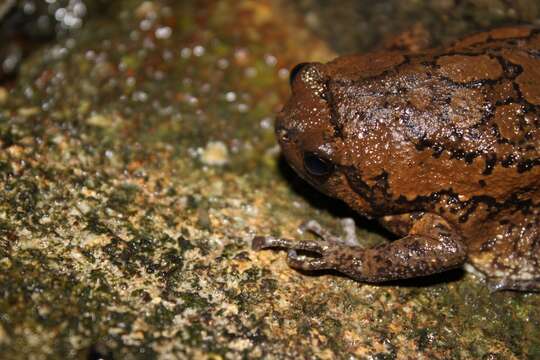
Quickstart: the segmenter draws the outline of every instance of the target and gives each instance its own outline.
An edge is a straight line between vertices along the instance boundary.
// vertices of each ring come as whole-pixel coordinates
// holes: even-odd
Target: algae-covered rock
[[[250,242],[255,233],[297,237],[296,226],[311,217],[336,230],[339,217],[349,214],[343,205],[323,197],[296,178],[280,160],[272,128],[273,118],[288,94],[288,69],[295,63],[308,60],[327,61],[337,54],[307,26],[311,18],[295,4],[279,1],[122,1],[116,2],[106,17],[94,17],[80,30],[33,54],[25,63],[13,88],[0,88],[0,350],[6,359],[47,358],[367,358],[380,359],[407,358],[417,353],[426,358],[540,358],[540,297],[534,294],[490,293],[479,279],[458,271],[427,279],[376,286],[362,284],[332,273],[302,274],[287,267],[283,252],[252,252]],[[381,237],[360,229],[367,244],[381,241]],[[368,18],[358,29],[385,27]],[[419,1],[395,1],[406,6]]]

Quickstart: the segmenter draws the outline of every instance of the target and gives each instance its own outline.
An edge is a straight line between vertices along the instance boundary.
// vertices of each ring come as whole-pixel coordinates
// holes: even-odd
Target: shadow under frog
[[[289,249],[288,264],[295,268],[305,270],[333,269],[360,281],[379,282],[433,274],[465,265],[484,275],[492,289],[540,290],[540,30],[524,27],[497,29],[465,38],[448,47],[414,54],[391,52],[344,56],[326,64],[314,63],[299,64],[291,73],[292,96],[277,118],[276,133],[285,158],[298,174],[321,192],[343,201],[359,214],[376,220],[399,239],[373,248],[361,248],[352,237],[341,239],[331,235],[314,222],[308,222],[304,228],[317,234],[325,241],[293,240],[270,237],[255,237],[253,248],[281,247]],[[308,251],[306,256],[297,251]]]

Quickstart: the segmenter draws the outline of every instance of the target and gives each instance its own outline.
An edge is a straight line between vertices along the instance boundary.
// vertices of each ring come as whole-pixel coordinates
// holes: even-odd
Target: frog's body
[[[323,244],[307,241],[292,243],[270,238],[257,238],[256,247],[282,246],[315,251],[321,256],[316,258],[299,258],[291,251],[289,258],[291,265],[305,269],[333,268],[357,279],[375,282],[435,273],[467,262],[486,275],[495,288],[540,289],[540,30],[519,27],[499,29],[466,38],[445,49],[418,54],[406,54],[391,52],[341,57],[327,64],[301,64],[291,75],[292,96],[278,118],[276,130],[284,154],[291,166],[305,179],[324,193],[343,200],[360,214],[377,219],[390,230],[403,238],[382,247],[367,249],[329,243]]]

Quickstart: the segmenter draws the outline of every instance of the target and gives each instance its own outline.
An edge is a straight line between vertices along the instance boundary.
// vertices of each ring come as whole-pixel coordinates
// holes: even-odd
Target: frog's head
[[[370,77],[373,72],[384,73],[385,69],[391,67],[393,62],[385,59],[382,63],[368,57],[346,57],[327,64],[315,63],[301,63],[291,70],[290,81],[292,93],[291,97],[278,116],[276,123],[276,134],[284,155],[291,167],[304,179],[323,193],[344,200],[355,210],[365,215],[380,216],[394,210],[393,205],[386,195],[389,164],[397,151],[391,139],[397,133],[388,111],[374,111],[384,99],[374,91],[369,90],[357,96],[358,87],[371,86],[361,77],[352,78],[350,64],[355,64],[354,73],[365,73]],[[362,115],[363,108],[371,112],[366,116]],[[358,63],[363,67],[360,71]]]
[[[334,112],[331,96],[328,87],[330,78],[325,71],[327,66],[319,63],[302,63],[293,68],[290,75],[290,82],[292,93],[291,97],[278,116],[275,128],[276,134],[284,155],[291,167],[304,179],[316,188],[327,195],[348,201],[350,190],[346,177],[342,170],[347,163],[346,156],[346,147],[333,120]],[[352,206],[364,213],[370,213],[358,208],[358,204]]]
[[[324,65],[317,63],[302,63],[293,68],[290,75],[290,83],[293,95],[278,116],[275,129],[279,143],[288,162],[298,174],[320,190],[326,193],[330,192],[326,185],[333,174],[337,160],[334,145],[335,134],[334,129],[331,125],[331,108],[328,103],[327,80],[322,70]]]

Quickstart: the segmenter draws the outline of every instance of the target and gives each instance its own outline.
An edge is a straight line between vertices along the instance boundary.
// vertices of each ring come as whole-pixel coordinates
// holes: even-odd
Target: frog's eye
[[[305,62],[304,63],[300,63],[298,64],[291,70],[289,78],[289,84],[292,85],[296,77],[306,65],[310,64]]]
[[[315,177],[324,177],[329,175],[333,170],[333,165],[329,160],[321,158],[321,157],[313,153],[308,152],[304,154],[304,167],[307,173]]]

